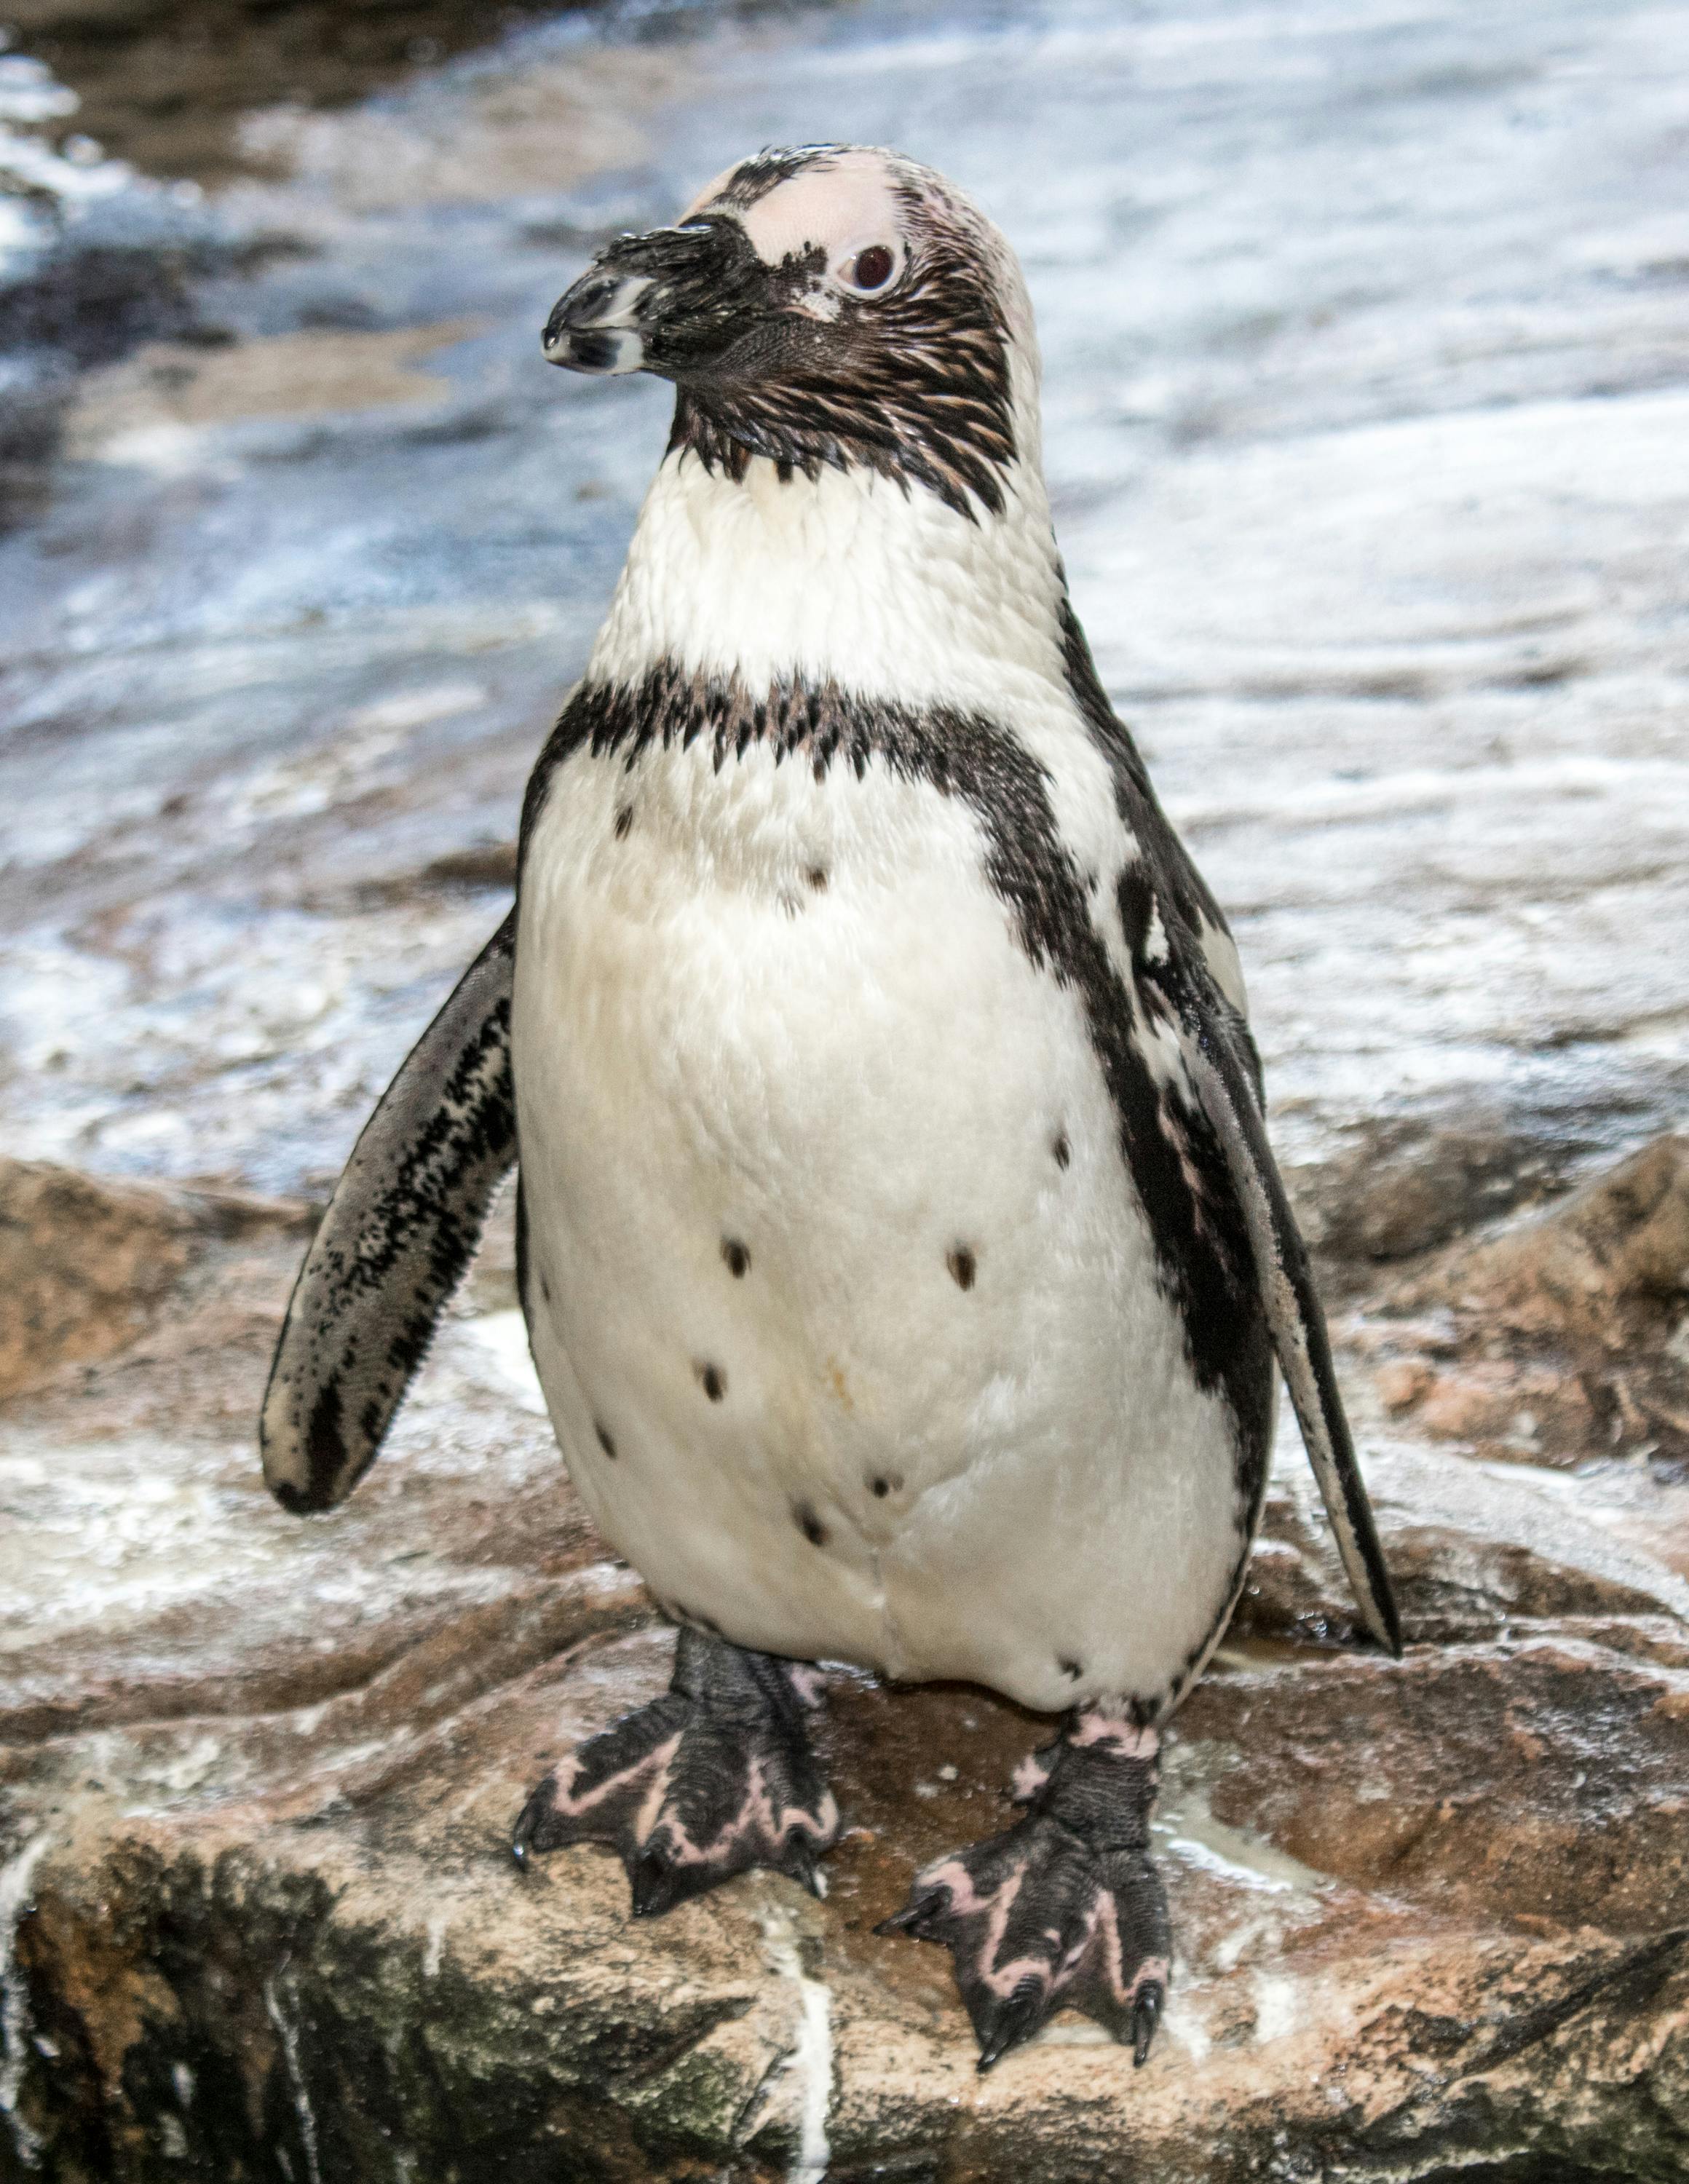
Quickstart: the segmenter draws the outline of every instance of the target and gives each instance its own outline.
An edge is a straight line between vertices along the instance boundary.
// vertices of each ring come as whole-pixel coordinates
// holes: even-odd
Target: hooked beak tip
[[[620,276],[599,265],[593,267],[567,291],[553,309],[543,337],[543,354],[552,364],[598,376],[622,375],[640,370],[644,359],[644,343],[638,320],[638,308],[653,283],[642,276]]]
[[[619,376],[638,371],[644,363],[644,341],[639,332],[629,328],[573,330],[548,327],[543,340],[543,354],[549,363],[593,376]]]

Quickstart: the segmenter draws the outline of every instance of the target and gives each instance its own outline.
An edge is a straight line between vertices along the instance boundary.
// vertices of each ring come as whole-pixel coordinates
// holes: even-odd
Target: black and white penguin
[[[518,1858],[585,1840],[615,1845],[649,1914],[757,1865],[809,1881],[841,1825],[805,1730],[829,1659],[905,1680],[968,1679],[1062,1721],[1019,1774],[1016,1825],[927,1868],[891,1927],[950,1946],[985,2066],[1072,2004],[1146,2054],[1169,1976],[1168,1909],[1148,1845],[1161,1734],[1220,1637],[1240,1589],[1261,1505],[1282,1371],[1368,1627],[1394,1652],[1399,1630],[1302,1246],[1268,1145],[1235,948],[1101,688],[1069,602],[1040,469],[1037,348],[1022,274],[998,231],[937,173],[882,150],[826,146],[760,153],[711,183],[675,226],[613,242],[557,304],[544,332],[549,359],[583,372],[653,371],[677,387],[673,429],[590,661],[535,767],[522,811],[516,906],[407,1061],[362,1136],[299,1277],[263,1413],[265,1477],[289,1508],[320,1510],[344,1496],[370,1462],[519,1150],[519,1283],[536,1365],[572,1479],[599,1528],[682,1627],[671,1691],[590,1741],[540,1783],[516,1824]]]

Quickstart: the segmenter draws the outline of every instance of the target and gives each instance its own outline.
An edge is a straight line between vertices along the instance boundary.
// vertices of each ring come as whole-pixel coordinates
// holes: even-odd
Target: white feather
[[[515,1054],[537,1364],[574,1478],[604,1531],[664,1598],[746,1643],[786,1653],[854,1659],[906,1678],[968,1677],[1045,1709],[1097,1692],[1157,1692],[1210,1626],[1236,1557],[1231,1425],[1221,1402],[1196,1388],[1119,1148],[1118,1124],[1075,994],[1031,965],[981,872],[985,847],[967,806],[872,764],[864,780],[839,766],[825,779],[758,746],[718,772],[705,741],[622,762],[578,755],[560,769],[528,854],[518,942]],[[1059,786],[1078,802],[1091,755],[1075,716]],[[973,1286],[961,1289],[945,1262],[959,1248],[974,1254]],[[722,1256],[724,1238],[746,1245],[751,1268],[737,1280]],[[1130,847],[1106,806],[1113,861]],[[718,1403],[704,1391],[705,1365],[726,1382]]]

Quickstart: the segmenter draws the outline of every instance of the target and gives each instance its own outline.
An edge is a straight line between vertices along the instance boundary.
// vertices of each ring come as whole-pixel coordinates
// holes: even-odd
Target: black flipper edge
[[[1335,1378],[1329,1334],[1303,1241],[1287,1199],[1241,1053],[1230,1032],[1232,1011],[1203,969],[1186,966],[1181,998],[1188,1039],[1184,1047],[1196,1095],[1221,1146],[1251,1240],[1260,1294],[1275,1349],[1344,1565],[1364,1620],[1379,1643],[1399,1658],[1403,1646],[1396,1605]]]

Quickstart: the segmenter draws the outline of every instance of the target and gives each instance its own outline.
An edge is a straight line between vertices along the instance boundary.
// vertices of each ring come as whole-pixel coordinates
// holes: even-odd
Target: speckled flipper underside
[[[491,1199],[516,1156],[510,1034],[515,923],[512,912],[480,954],[400,1068],[359,1139],[301,1268],[278,1344],[259,1424],[265,1481],[283,1506],[300,1513],[324,1509],[343,1499],[370,1465],[480,1239]]]

